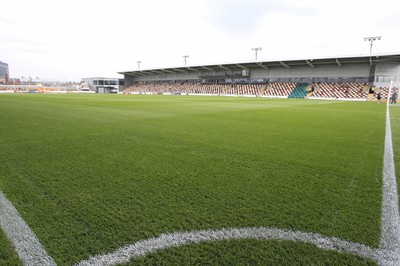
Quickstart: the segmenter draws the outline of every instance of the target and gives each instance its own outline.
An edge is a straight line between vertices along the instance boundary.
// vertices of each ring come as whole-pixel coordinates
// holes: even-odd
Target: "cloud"
[[[0,37],[0,51],[5,53],[9,53],[20,56],[41,55],[46,54],[46,46],[43,42],[22,37],[10,34],[5,34]]]
[[[392,9],[387,11],[389,12],[383,17],[378,18],[376,22],[376,26],[380,28],[388,28],[399,27],[400,25],[399,13],[399,9]]]
[[[288,4],[282,1],[274,1],[250,0],[246,1],[232,0],[222,0],[218,1],[210,1],[210,8],[209,17],[213,24],[215,25],[223,31],[227,31],[235,37],[247,37],[256,32],[260,22],[264,17],[277,12],[285,14],[291,14],[304,16],[313,15],[314,13],[312,8],[307,8],[300,5],[294,5]],[[285,21],[278,21],[274,26],[275,27],[279,26],[279,24]]]
[[[5,16],[0,16],[0,23],[5,24],[9,24],[5,27],[10,26],[22,26],[27,25],[17,20],[11,18],[3,17]],[[4,28],[4,25],[3,26]]]
[[[41,41],[34,39],[27,38],[23,37],[13,34],[7,34],[7,33],[0,36],[0,41],[5,42],[9,42],[15,44],[31,45],[36,46],[41,46],[45,45],[45,43]]]

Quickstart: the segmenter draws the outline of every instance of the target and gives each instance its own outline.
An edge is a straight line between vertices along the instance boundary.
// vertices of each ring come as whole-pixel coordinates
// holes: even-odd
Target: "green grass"
[[[264,226],[314,232],[376,247],[379,243],[380,230],[381,180],[385,122],[385,107],[376,103],[354,102],[232,98],[221,97],[94,95],[14,95],[0,95],[0,161],[0,188],[14,204],[56,262],[61,265],[70,265],[93,255],[101,254],[140,240],[176,231]],[[317,251],[306,245],[287,244],[292,261],[297,258],[297,248],[304,252],[305,260],[310,260]],[[213,243],[203,245],[222,253],[226,244]],[[196,247],[189,247],[194,253],[188,255],[182,250],[184,258],[202,256]],[[334,261],[338,256],[345,260],[347,256],[320,251]],[[280,246],[280,242],[272,242],[267,245]],[[169,256],[166,250],[161,256]],[[232,258],[228,251],[227,260]]]
[[[14,249],[13,245],[11,244],[2,230],[0,228],[0,265],[17,266],[22,265],[21,261],[19,259],[17,254]]]

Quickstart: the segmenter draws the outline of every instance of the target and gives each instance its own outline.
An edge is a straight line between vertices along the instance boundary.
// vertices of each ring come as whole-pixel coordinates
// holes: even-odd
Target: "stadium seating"
[[[252,95],[257,96],[265,85],[261,84],[194,84],[190,83],[184,84],[169,84],[139,84],[131,86],[124,90],[124,93],[185,93],[204,94],[227,95]]]
[[[368,94],[364,89],[364,83],[319,83],[314,85],[314,91],[308,96],[318,98],[341,99],[366,99]]]
[[[292,82],[284,83],[278,82],[275,82],[267,84],[266,89],[263,94],[263,96],[280,97],[288,97],[296,87],[297,83]]]
[[[368,87],[363,83],[335,83],[327,82],[311,84],[290,82],[272,82],[267,84],[263,83],[251,84],[246,83],[228,84],[212,84],[190,83],[143,83],[132,85],[124,90],[125,95],[133,93],[140,94],[148,93],[157,94],[164,94],[162,93],[174,94],[178,93],[185,94],[224,95],[253,96],[269,97],[292,98],[300,98],[329,99],[339,99],[362,100],[366,100],[368,96]],[[383,99],[387,99],[388,92],[388,88],[377,88],[375,92],[380,91]],[[377,99],[375,94],[372,99]]]

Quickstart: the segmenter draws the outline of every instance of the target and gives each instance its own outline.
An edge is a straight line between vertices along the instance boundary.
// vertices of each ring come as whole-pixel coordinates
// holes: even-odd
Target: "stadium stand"
[[[321,83],[309,85],[305,83],[285,82],[273,82],[266,84],[211,84],[189,83],[176,84],[170,83],[136,84],[124,90],[125,94],[135,93],[138,94],[164,94],[166,93],[171,94],[175,93],[190,94],[225,95],[255,96],[270,97],[295,98],[302,98],[309,97],[327,99],[366,99],[368,94],[368,89],[365,89],[365,84],[361,83]],[[383,98],[387,98],[388,88],[380,88],[382,91]]]
[[[382,54],[376,57],[366,56],[327,57],[307,59],[279,60],[257,62],[247,62],[188,66],[127,71],[118,73],[124,75],[125,93],[175,93],[221,95],[256,96],[263,97],[325,99],[336,99],[365,101],[374,99],[374,88],[386,88],[390,86],[399,87],[400,82],[398,78],[400,58],[400,54]],[[387,97],[387,91],[382,91],[383,97]]]
[[[211,84],[189,83],[175,84],[165,83],[143,84],[136,84],[124,90],[125,95],[133,93],[138,94],[193,94],[216,95],[260,96],[265,97],[296,98],[334,99],[367,100],[369,93],[369,87],[362,83],[317,83],[313,84],[289,82],[273,82],[266,84]],[[371,100],[376,100],[376,94],[380,91],[383,99],[387,99],[389,87],[380,87],[370,94]],[[398,90],[396,87],[392,89]]]

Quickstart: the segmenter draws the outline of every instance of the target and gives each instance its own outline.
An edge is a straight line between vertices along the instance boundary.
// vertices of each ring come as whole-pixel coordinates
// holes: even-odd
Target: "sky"
[[[400,53],[400,0],[365,1],[357,0],[192,0],[15,0],[2,2],[0,13],[0,60],[9,64],[10,77],[18,78],[32,76],[41,80],[78,81],[87,77],[124,77],[117,72],[148,69],[184,66],[184,56],[189,55],[186,60],[187,66],[196,65],[241,62],[247,62],[256,60],[253,48],[262,48],[258,53],[258,61],[293,59],[310,59],[323,57],[369,55],[370,45],[363,37],[383,36],[381,40],[375,41],[372,50],[372,54]]]

